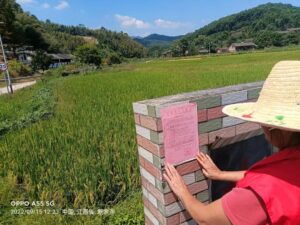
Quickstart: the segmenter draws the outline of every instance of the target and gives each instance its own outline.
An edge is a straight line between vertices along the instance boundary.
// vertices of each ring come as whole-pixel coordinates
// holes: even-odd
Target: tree
[[[88,64],[93,64],[99,67],[101,63],[101,54],[99,49],[95,46],[86,44],[86,45],[79,46],[76,50],[75,53],[76,56],[81,63]]]
[[[11,38],[11,36],[13,32],[13,27],[16,15],[15,14],[16,6],[17,8],[15,1],[11,0],[1,0],[0,3],[0,21],[4,23],[2,24],[0,24],[0,33],[3,35],[4,39],[5,42],[9,42]]]
[[[300,33],[298,32],[299,33],[293,32],[295,33],[289,33],[286,38],[287,38],[288,43],[291,44],[295,44],[295,45],[299,44],[300,40]]]
[[[285,41],[281,34],[277,33],[278,32],[268,31],[264,31],[260,33],[259,33],[256,38],[255,41],[259,47],[260,48],[274,46],[283,46]]]
[[[41,33],[37,29],[30,25],[26,26],[25,27],[24,32],[26,39],[26,44],[28,44],[35,47],[35,48],[42,49],[46,50],[49,46],[49,45],[44,39]]]
[[[49,68],[50,64],[51,64],[52,60],[44,51],[40,50],[39,49],[36,53],[35,57],[33,59],[31,64],[33,71],[38,71],[36,70],[42,69],[43,71]]]
[[[115,53],[111,53],[109,56],[108,60],[108,64],[110,65],[115,64],[120,64],[122,61],[119,55]]]
[[[183,38],[183,39],[180,40],[178,44],[182,55],[183,56],[187,55],[188,51],[189,44],[188,40]]]

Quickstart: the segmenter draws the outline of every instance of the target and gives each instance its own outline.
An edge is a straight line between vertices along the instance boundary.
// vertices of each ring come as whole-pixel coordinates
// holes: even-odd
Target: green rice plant
[[[124,65],[87,75],[72,76],[65,78],[56,77],[53,86],[54,97],[57,101],[54,116],[46,120],[42,120],[23,129],[8,133],[0,139],[0,178],[6,179],[10,176],[15,177],[5,190],[11,189],[17,190],[10,195],[14,199],[20,199],[25,198],[33,200],[55,201],[56,207],[70,207],[74,208],[93,207],[110,207],[125,198],[131,191],[140,188],[140,183],[135,130],[132,107],[132,102],[163,96],[242,83],[264,80],[275,63],[281,60],[300,60],[300,50],[282,52],[256,53],[197,58],[187,58],[175,60],[159,60],[148,62],[138,62]],[[5,104],[9,99],[0,98],[0,104]],[[23,98],[21,94],[14,101],[18,101]],[[5,219],[14,218],[6,214]],[[62,220],[61,224],[67,224],[66,220]]]

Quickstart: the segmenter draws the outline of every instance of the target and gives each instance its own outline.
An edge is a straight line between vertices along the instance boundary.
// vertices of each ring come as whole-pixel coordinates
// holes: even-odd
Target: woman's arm
[[[166,165],[166,173],[164,176],[173,191],[179,198],[184,205],[186,209],[198,224],[211,225],[231,225],[230,221],[226,216],[223,209],[220,199],[215,201],[208,205],[205,205],[197,200],[194,196],[192,196],[184,182],[182,178],[178,173],[175,168],[171,165]]]
[[[218,180],[227,181],[236,182],[240,180],[244,177],[245,171],[221,171],[214,163],[210,157],[210,156],[201,152],[197,155],[197,159],[200,164],[203,168],[202,170],[205,176],[210,179],[214,180]]]

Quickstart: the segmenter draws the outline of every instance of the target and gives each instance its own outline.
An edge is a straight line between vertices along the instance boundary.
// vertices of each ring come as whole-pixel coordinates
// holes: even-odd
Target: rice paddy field
[[[33,114],[37,111],[41,111],[41,120],[27,120],[24,126],[11,126],[0,136],[0,224],[140,224],[143,219],[142,199],[140,192],[140,182],[132,104],[137,101],[175,94],[242,83],[264,80],[275,63],[281,60],[300,60],[300,49],[291,51],[267,52],[194,58],[156,60],[131,63],[89,74],[72,76],[64,78],[54,75],[49,77],[47,82],[41,82],[34,86],[18,92],[13,96],[0,96],[0,118],[10,124],[14,121]],[[54,208],[63,209],[93,209],[116,208],[116,214],[110,216],[87,216],[41,215],[11,215],[11,210],[15,208],[11,202],[18,201],[51,201],[56,202]],[[47,89],[46,99],[40,102],[38,97]],[[51,116],[44,117],[47,111],[51,110]],[[127,218],[123,222],[121,218]]]

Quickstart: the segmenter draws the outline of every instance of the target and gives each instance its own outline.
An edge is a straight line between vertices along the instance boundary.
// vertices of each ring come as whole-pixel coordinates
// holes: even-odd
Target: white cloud
[[[119,22],[120,22],[123,27],[132,27],[140,29],[146,29],[150,27],[150,24],[147,23],[141,20],[137,19],[136,18],[122,15],[116,14],[115,16]]]
[[[172,21],[165,20],[161,19],[158,19],[153,22],[157,25],[156,26],[163,28],[171,29],[175,29],[180,27],[185,26],[183,23]]]
[[[60,10],[62,10],[70,7],[69,3],[66,1],[61,1],[56,7],[55,5],[55,9]]]
[[[22,4],[31,4],[35,2],[34,0],[17,0],[17,3]]]
[[[42,8],[46,9],[50,8],[50,4],[49,4],[46,2],[42,4]]]

